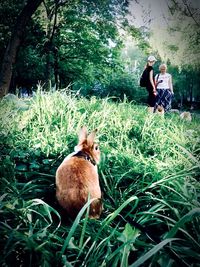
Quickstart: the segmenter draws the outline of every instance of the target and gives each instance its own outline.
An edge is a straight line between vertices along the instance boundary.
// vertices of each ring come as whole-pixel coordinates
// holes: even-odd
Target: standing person
[[[165,113],[171,109],[171,105],[172,97],[174,93],[173,91],[172,76],[168,73],[167,72],[167,65],[165,64],[161,64],[159,68],[160,72],[160,74],[158,74],[155,76],[155,80],[157,85],[157,94],[154,109],[155,112],[158,107],[159,106],[163,108]]]
[[[151,112],[153,112],[155,104],[156,94],[156,89],[154,81],[154,72],[153,65],[155,64],[156,60],[157,59],[153,56],[149,56],[148,59],[148,60],[141,78],[143,80],[141,81],[140,79],[140,86],[145,87],[146,87],[147,90],[149,95],[148,96],[148,110]]]

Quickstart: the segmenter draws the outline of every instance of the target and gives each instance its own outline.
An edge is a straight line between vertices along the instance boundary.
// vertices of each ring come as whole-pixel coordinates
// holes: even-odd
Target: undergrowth
[[[1,216],[0,229],[0,265],[5,266],[130,266],[200,266],[200,194],[199,169],[200,131],[198,118],[193,117],[192,122],[182,121],[177,114],[166,114],[165,118],[158,115],[148,114],[145,107],[126,102],[114,103],[111,98],[100,99],[93,97],[90,100],[64,92],[44,93],[40,91],[30,100],[4,99],[0,102],[0,111],[1,161],[0,172],[1,178],[0,185],[1,191],[0,212]],[[74,222],[67,218],[55,200],[55,173],[57,168],[67,154],[72,152],[77,142],[77,133],[84,124],[91,130],[98,128],[97,138],[101,149],[101,162],[99,166],[100,183],[103,194],[104,212],[99,220],[88,220],[87,213],[88,201]]]

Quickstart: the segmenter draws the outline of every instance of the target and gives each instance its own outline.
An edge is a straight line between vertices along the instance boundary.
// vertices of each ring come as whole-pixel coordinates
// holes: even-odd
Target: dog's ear
[[[79,144],[83,143],[87,138],[87,130],[86,126],[83,126],[80,131],[79,134],[78,138],[79,136]]]
[[[95,130],[90,133],[87,138],[87,142],[88,146],[92,146],[93,145],[97,130],[96,128]]]

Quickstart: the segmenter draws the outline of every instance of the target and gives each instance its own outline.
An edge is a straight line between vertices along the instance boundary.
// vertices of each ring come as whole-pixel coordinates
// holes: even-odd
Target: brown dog
[[[191,122],[192,118],[192,116],[190,112],[183,112],[180,114],[180,118],[187,121]]]
[[[59,203],[66,211],[70,217],[74,218],[87,201],[89,195],[91,199],[96,198],[90,205],[89,218],[99,218],[102,211],[101,194],[99,183],[99,179],[97,169],[97,165],[100,160],[100,152],[99,147],[94,141],[96,130],[88,135],[86,127],[84,127],[80,130],[79,139],[79,143],[75,148],[75,152],[67,156],[58,168],[56,174],[56,196]]]
[[[164,108],[161,106],[159,104],[156,110],[156,113],[161,115],[164,116]]]

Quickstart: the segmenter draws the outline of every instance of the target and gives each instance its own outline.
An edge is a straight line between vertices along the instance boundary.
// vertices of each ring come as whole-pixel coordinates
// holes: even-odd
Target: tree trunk
[[[58,71],[57,62],[57,48],[55,47],[54,40],[54,36],[56,32],[57,28],[57,19],[59,4],[58,6],[59,1],[57,0],[55,0],[53,8],[51,7],[50,9],[49,7],[45,5],[46,12],[48,24],[47,27],[47,31],[46,36],[48,40],[45,45],[46,49],[46,76],[45,74],[46,81],[48,85],[47,89],[51,89],[51,78],[53,70],[54,70],[55,85],[57,89],[58,78],[57,74],[58,76],[57,69]],[[52,25],[52,20],[54,20],[53,23],[53,28]]]
[[[54,71],[55,83],[56,91],[59,87],[59,79],[58,64],[58,50],[55,46],[54,51]]]
[[[193,100],[193,78],[192,76],[190,83],[190,105],[192,108]]]
[[[25,28],[31,17],[37,9],[42,2],[42,0],[28,0],[28,1],[19,15],[16,22],[9,42],[6,49],[4,56],[0,73],[0,98],[1,98],[8,93],[9,88],[11,80],[13,68],[13,64],[15,63],[17,52],[20,45],[22,36]]]

